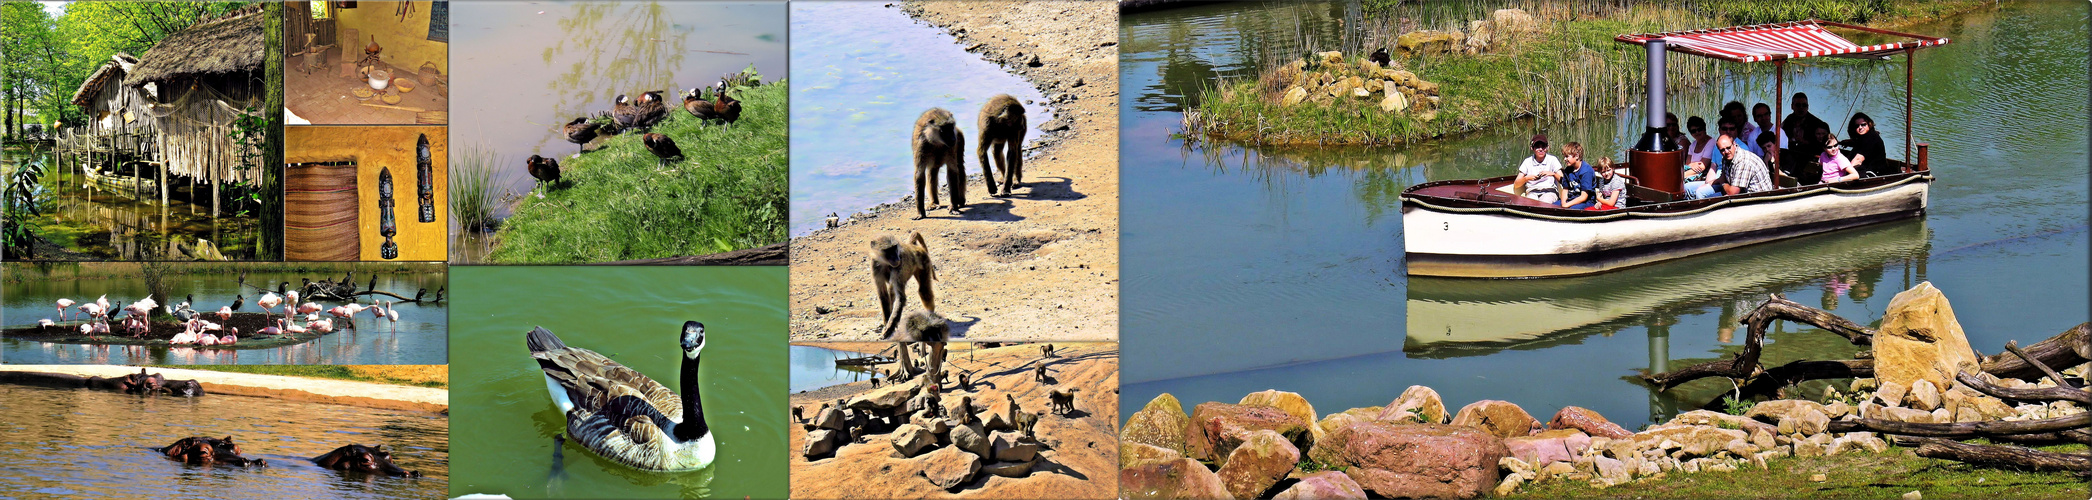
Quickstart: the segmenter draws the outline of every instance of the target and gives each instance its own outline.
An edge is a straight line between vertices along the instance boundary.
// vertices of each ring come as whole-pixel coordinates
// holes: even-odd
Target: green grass
[[[1860,499],[1896,498],[1915,489],[1926,499],[2080,499],[2088,497],[2088,482],[2068,473],[2037,473],[1981,468],[1950,461],[1917,457],[1907,448],[1893,448],[1884,454],[1848,453],[1830,457],[1793,457],[1768,460],[1769,469],[1747,466],[1737,472],[1666,473],[1665,478],[1595,490],[1586,482],[1551,480],[1525,485],[1508,498],[1592,499],[1599,498],[1678,499],[1728,498],[1733,499],[1784,498]],[[2083,445],[2060,445],[2039,448],[2047,452],[2085,453]],[[1828,478],[1823,482],[1810,481],[1810,476],[1821,473]]]
[[[454,150],[448,180],[448,191],[451,215],[463,231],[482,231],[495,221],[493,214],[500,195],[494,181],[495,174],[499,164],[497,155],[490,148],[474,145]]]
[[[447,389],[447,368],[409,365],[395,366],[299,365],[150,365],[158,367],[269,375],[342,380]]]
[[[787,81],[739,90],[733,94],[743,102],[743,116],[732,126],[704,124],[680,109],[680,98],[671,96],[669,118],[652,131],[672,137],[687,158],[664,169],[640,143],[640,134],[631,131],[603,142],[601,147],[575,158],[560,158],[563,180],[540,199],[528,194],[497,232],[498,245],[487,260],[496,263],[582,263],[702,255],[763,246],[785,241],[787,220]]]

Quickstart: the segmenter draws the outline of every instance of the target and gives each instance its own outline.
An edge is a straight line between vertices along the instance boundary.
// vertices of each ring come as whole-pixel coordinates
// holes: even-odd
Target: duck
[[[702,98],[702,88],[692,87],[683,99],[683,108],[691,115],[701,120],[711,120],[719,118],[715,110],[713,102]]]
[[[723,80],[718,89],[717,96],[714,102],[714,111],[728,126],[737,121],[742,109],[741,102],[728,96],[728,86]]]
[[[651,152],[659,158],[663,166],[683,156],[682,152],[672,139],[665,135],[657,133],[647,133],[642,138],[642,144]]]
[[[603,124],[588,121],[587,117],[577,117],[562,127],[566,140],[577,145],[577,154],[585,149],[585,145],[601,135]]]
[[[637,113],[633,126],[638,128],[649,129],[656,124],[665,119],[667,111],[665,103],[662,97],[662,91],[648,91],[641,94],[634,106]]]
[[[567,346],[553,333],[539,326],[525,336],[531,355],[543,372],[552,402],[566,416],[567,434],[582,446],[599,455],[642,470],[675,471],[702,469],[712,463],[717,449],[706,420],[700,396],[700,356],[706,341],[704,324],[696,321],[685,321],[679,333],[683,359],[678,375],[681,396],[651,378],[593,351]]]
[[[542,186],[549,183],[555,183],[560,180],[561,174],[559,165],[555,159],[532,154],[526,161],[526,168],[529,174]],[[545,196],[541,191],[536,196],[541,199]]]
[[[1385,47],[1376,50],[1369,56],[1369,60],[1378,66],[1383,68],[1387,68],[1391,62],[1390,55]]]

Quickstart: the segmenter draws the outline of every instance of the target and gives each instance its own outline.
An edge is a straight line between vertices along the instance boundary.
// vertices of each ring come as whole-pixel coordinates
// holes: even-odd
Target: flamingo
[[[389,300],[386,306],[384,312],[388,320],[388,324],[396,333],[396,324],[399,320],[399,316],[396,309],[392,308]]]
[[[73,300],[66,298],[60,298],[55,303],[61,315],[59,321],[63,321],[66,320],[66,310],[75,304]]]
[[[334,326],[331,319],[327,319],[323,320],[317,320],[309,322],[308,325],[323,333],[330,333],[334,331]]]
[[[293,290],[285,293],[286,297],[286,304],[298,304],[299,295],[298,291]]]
[[[39,329],[47,329],[55,326],[56,324],[54,321],[48,318],[38,320],[38,325]]]
[[[94,339],[94,335],[95,331],[94,325],[90,324],[81,324],[80,327],[81,333],[90,337],[90,339]]]
[[[227,333],[219,338],[219,345],[231,345],[235,343],[237,339],[238,330],[236,327],[231,329],[229,333]]]
[[[196,343],[199,345],[210,346],[218,344],[218,340],[216,336],[206,333],[199,336]]]
[[[265,292],[265,294],[259,298],[255,304],[262,308],[266,312],[274,313],[272,309],[278,305],[283,303],[282,297],[273,292]]]
[[[95,302],[99,309],[106,312],[111,310],[111,305],[107,299],[106,293],[98,298]]]
[[[257,335],[267,335],[274,336],[283,334],[283,330],[276,326],[268,326],[256,332]]]
[[[302,334],[308,331],[305,327],[292,323],[284,327],[282,331],[294,334]]]
[[[171,344],[191,344],[196,343],[199,339],[197,332],[193,328],[186,329],[182,332],[175,335],[167,341]]]
[[[217,311],[217,315],[222,319],[220,320],[229,322],[230,318],[232,315],[232,307],[226,306],[221,308]]]
[[[93,333],[102,334],[110,334],[110,328],[106,322],[93,324]]]
[[[306,302],[299,305],[296,311],[301,314],[311,314],[322,310],[320,306],[315,303],[310,302]]]

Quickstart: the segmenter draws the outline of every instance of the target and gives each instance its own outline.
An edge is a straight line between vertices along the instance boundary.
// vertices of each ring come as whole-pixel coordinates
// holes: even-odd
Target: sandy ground
[[[918,19],[947,30],[967,49],[1032,82],[1057,107],[1058,118],[1031,113],[1032,139],[1041,145],[1026,152],[1024,184],[1009,198],[985,197],[986,187],[975,177],[968,187],[969,208],[957,219],[935,208],[925,220],[914,220],[914,200],[905,199],[850,216],[841,226],[793,239],[791,253],[792,340],[874,340],[880,314],[866,255],[867,242],[881,234],[923,233],[937,269],[937,311],[953,321],[955,340],[1116,340],[1118,335],[1119,237],[1118,220],[1117,9],[1115,2],[908,2],[903,9]],[[978,173],[977,154],[968,146],[968,169]],[[970,137],[978,133],[973,123],[961,124]]]
[[[279,398],[283,399],[388,409],[412,410],[448,413],[448,391],[443,389],[324,379],[167,368],[147,368],[148,373],[158,373],[171,380],[198,380],[207,394]],[[82,376],[112,378],[137,373],[139,367],[122,365],[0,365],[0,372],[25,372],[58,373]]]
[[[1045,415],[1034,430],[1048,448],[1030,476],[1021,479],[985,475],[961,486],[956,493],[939,489],[920,476],[928,458],[898,458],[890,442],[891,434],[868,435],[863,443],[846,445],[835,457],[809,462],[797,453],[804,447],[805,429],[796,423],[790,426],[792,497],[802,499],[860,498],[1117,498],[1118,490],[1117,410],[1119,353],[1117,343],[1056,343],[1057,358],[1041,358],[1036,343],[947,354],[947,366],[972,372],[976,378],[972,390],[947,392],[945,398],[969,395],[985,407],[998,410],[1006,407],[1004,394],[1014,394],[1026,412],[1047,408],[1047,392],[1056,388],[1078,388],[1075,412],[1063,416]],[[851,396],[871,388],[867,382],[857,382],[792,395],[792,406],[808,405],[809,413],[824,401]],[[820,344],[824,347],[856,351],[875,351],[889,344]],[[1048,368],[1051,383],[1043,384],[1033,380],[1033,369],[1043,362]]]

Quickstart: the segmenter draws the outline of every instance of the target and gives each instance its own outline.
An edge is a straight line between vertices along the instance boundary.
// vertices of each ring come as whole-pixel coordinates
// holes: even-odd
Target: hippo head
[[[382,445],[366,446],[349,444],[312,460],[323,467],[338,470],[388,475],[416,477],[420,475],[417,471],[411,471],[400,468],[392,462],[389,452],[382,450]]]
[[[167,394],[175,396],[203,396],[205,393],[200,383],[194,380],[171,380],[163,382],[156,382],[158,389],[164,389]]]
[[[223,438],[195,437],[184,438],[165,448],[159,450],[168,457],[192,464],[210,464],[217,463],[242,466],[265,465],[265,461],[261,459],[247,459],[242,456],[239,448],[233,437],[227,436]]]

